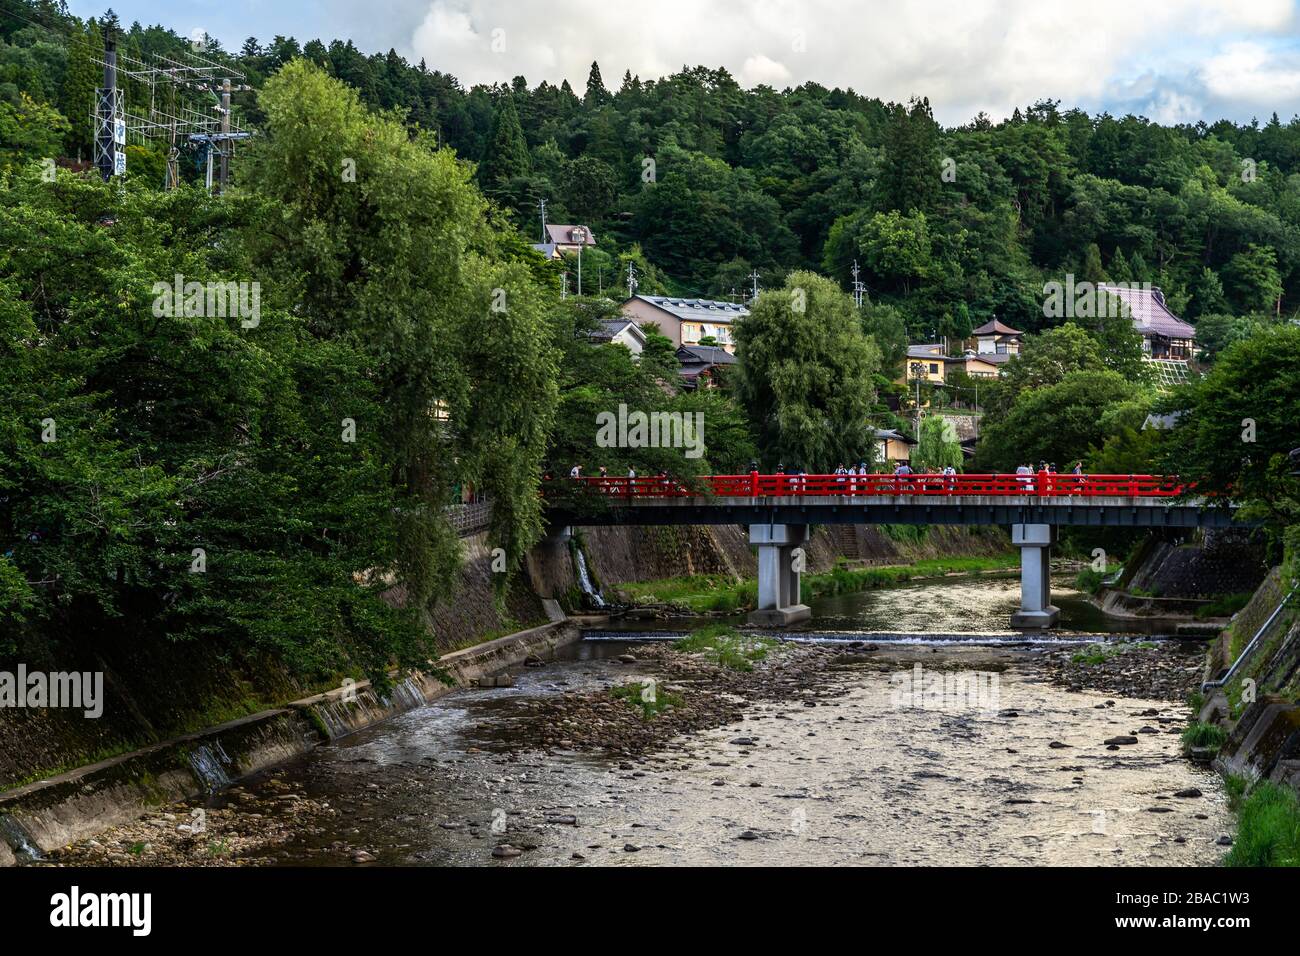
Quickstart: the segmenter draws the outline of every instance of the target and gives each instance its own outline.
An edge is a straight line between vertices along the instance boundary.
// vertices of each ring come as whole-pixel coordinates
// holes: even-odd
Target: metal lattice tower
[[[193,52],[178,54],[179,59],[158,54],[146,62],[122,54],[116,50],[116,38],[110,33],[105,38],[103,87],[97,89],[92,120],[95,137],[95,164],[106,181],[126,171],[125,147],[129,141],[142,145],[149,139],[168,143],[166,188],[174,188],[179,182],[178,161],[182,145],[198,149],[206,165],[205,181],[208,188],[223,192],[229,181],[230,162],[237,142],[250,138],[251,134],[233,121],[231,94],[252,88],[233,81],[246,79],[240,72]],[[149,104],[147,113],[135,113],[124,110],[123,81],[136,84]]]

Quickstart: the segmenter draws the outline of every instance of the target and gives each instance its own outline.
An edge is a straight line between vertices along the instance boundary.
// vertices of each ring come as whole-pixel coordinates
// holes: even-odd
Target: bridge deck
[[[640,499],[632,503],[609,501],[591,508],[556,508],[552,519],[570,525],[785,524],[949,524],[982,525],[1041,524],[1130,527],[1224,527],[1240,524],[1229,507],[1207,507],[1195,501],[1176,502],[1165,499],[1111,497],[1082,500],[1066,496],[955,496],[920,500],[878,496],[774,496],[768,497],[684,498]]]
[[[772,524],[950,524],[983,525],[1036,524],[1130,527],[1224,527],[1242,524],[1231,505],[1178,496],[1184,491],[1177,479],[1154,476],[1081,476],[1040,473],[1033,475],[920,475],[912,476],[766,475],[711,476],[698,480],[695,488],[668,478],[578,478],[579,497],[551,507],[552,521],[582,525]]]

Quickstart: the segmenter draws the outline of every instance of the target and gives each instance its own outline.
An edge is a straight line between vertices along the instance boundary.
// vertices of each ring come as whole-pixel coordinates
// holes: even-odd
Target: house
[[[652,323],[678,347],[698,345],[702,338],[712,337],[722,349],[734,355],[733,323],[749,314],[747,307],[731,302],[635,294],[623,303],[622,312],[643,327]]]
[[[1024,333],[1008,326],[996,318],[974,330],[971,335],[976,341],[976,354],[980,356],[1014,355],[1019,353]]]
[[[914,383],[918,375],[924,381],[935,384],[942,384],[946,379],[948,365],[963,366],[965,361],[964,357],[955,357],[944,354],[943,343],[929,343],[909,346],[901,375],[896,381],[900,384]]]
[[[928,343],[909,346],[902,374],[896,381],[900,384],[914,383],[917,376],[914,366],[920,366],[922,380],[932,384],[943,385],[952,372],[962,370],[972,377],[983,378],[997,378],[1001,368],[1015,353],[979,353],[969,350],[958,356],[945,354],[942,343]]]
[[[1143,349],[1148,358],[1187,362],[1193,357],[1195,344],[1195,330],[1193,326],[1177,317],[1169,310],[1162,292],[1159,288],[1148,285],[1105,284],[1098,284],[1098,290],[1120,301],[1126,307],[1135,328],[1143,337]]]
[[[735,356],[723,348],[714,346],[683,346],[677,349],[676,355],[682,366],[680,371],[683,387],[690,389],[715,387],[718,383],[718,370],[723,367],[738,364]]]
[[[874,436],[877,446],[877,461],[883,462],[891,472],[898,463],[910,461],[910,447],[916,444],[915,440],[893,429],[874,429]]]
[[[976,378],[995,378],[999,376],[1001,367],[1016,353],[980,353],[968,350],[964,357],[964,368],[967,375]]]
[[[549,259],[558,259],[567,254],[577,254],[580,247],[597,245],[595,238],[589,227],[581,225],[545,225],[546,241],[533,244],[533,248]]]
[[[631,351],[634,357],[639,357],[646,344],[646,335],[637,324],[629,319],[623,318],[602,321],[599,327],[590,334],[590,340],[595,343],[602,344],[612,343],[624,345]]]

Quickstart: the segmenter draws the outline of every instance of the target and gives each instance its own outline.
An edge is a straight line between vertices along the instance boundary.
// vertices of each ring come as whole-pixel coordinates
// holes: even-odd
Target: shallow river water
[[[678,739],[639,761],[531,751],[509,736],[510,719],[539,696],[623,683],[640,674],[638,664],[617,662],[627,643],[610,639],[583,642],[544,667],[519,670],[513,689],[463,690],[310,754],[272,775],[330,806],[324,824],[267,853],[265,862],[350,865],[349,850],[364,847],[380,864],[603,865],[737,864],[1207,865],[1223,853],[1214,841],[1231,829],[1218,778],[1180,758],[1178,735],[1187,712],[1180,704],[1067,691],[1037,677],[1032,646],[984,646],[976,639],[933,645],[889,641],[869,657],[841,657],[830,667],[817,707],[798,702],[757,702],[738,723]],[[896,588],[839,598],[818,607],[813,629],[962,634],[999,633],[1006,602],[1014,603],[1015,579],[978,579]],[[899,695],[915,675],[982,673],[981,696],[950,694],[919,701]],[[1097,617],[1082,607],[1069,615],[1065,631],[1100,630]],[[493,860],[492,848],[502,842],[526,849],[521,857]],[[1132,733],[1137,744],[1108,750],[1103,740]],[[1174,797],[1195,788],[1203,795]]]

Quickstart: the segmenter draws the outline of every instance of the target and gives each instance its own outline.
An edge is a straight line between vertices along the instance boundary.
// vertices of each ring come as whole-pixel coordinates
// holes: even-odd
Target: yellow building
[[[922,380],[934,384],[941,384],[946,381],[947,366],[951,364],[961,368],[966,358],[945,355],[942,343],[933,343],[909,346],[901,375],[896,381],[900,384],[915,382],[918,377]]]

